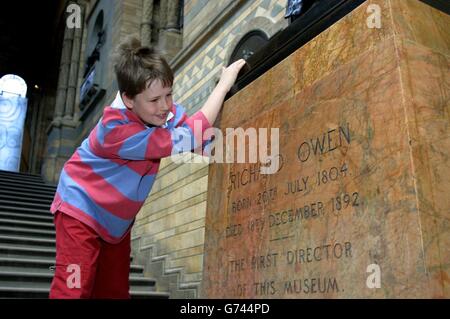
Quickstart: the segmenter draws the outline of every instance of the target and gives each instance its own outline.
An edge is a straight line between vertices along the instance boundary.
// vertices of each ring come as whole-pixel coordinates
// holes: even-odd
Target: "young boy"
[[[202,133],[214,123],[227,93],[234,83],[245,61],[240,60],[223,69],[219,82],[200,111],[188,118],[182,106],[174,104],[172,98],[173,72],[163,57],[151,48],[142,46],[137,38],[127,38],[116,51],[114,67],[120,92],[111,106],[105,108],[102,117],[91,133],[63,167],[55,197],[51,207],[56,229],[56,257],[55,272],[50,291],[50,298],[129,298],[130,240],[130,231],[136,215],[142,206],[151,189],[162,158],[183,151],[190,151],[181,140],[195,140],[197,145],[202,144],[202,138],[193,134],[194,122],[201,123]]]

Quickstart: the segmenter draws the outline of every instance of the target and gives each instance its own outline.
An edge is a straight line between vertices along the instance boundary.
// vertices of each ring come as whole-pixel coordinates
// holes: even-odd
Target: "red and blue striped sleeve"
[[[200,111],[189,117],[181,106],[175,105],[173,109],[174,114],[174,118],[170,120],[166,127],[148,127],[140,121],[133,118],[134,114],[129,111],[125,110],[106,108],[102,118],[94,129],[89,137],[89,145],[93,153],[104,158],[118,158],[126,160],[150,160],[157,159],[184,152],[189,152],[197,148],[206,142],[203,138],[203,133],[211,126],[204,114]]]

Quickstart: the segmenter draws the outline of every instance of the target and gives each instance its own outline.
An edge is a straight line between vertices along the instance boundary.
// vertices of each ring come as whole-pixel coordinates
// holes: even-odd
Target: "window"
[[[100,60],[100,50],[103,45],[105,41],[104,15],[103,11],[100,11],[97,16],[93,29],[92,33],[89,39],[89,46],[91,53],[87,59],[84,73],[83,77],[85,78],[89,73],[94,65],[96,61]]]
[[[0,80],[0,94],[4,96],[5,97],[11,96],[16,97],[18,96],[22,97],[26,97],[27,90],[27,86],[24,80],[20,77],[16,75],[10,74],[3,76]]]
[[[247,59],[260,49],[268,42],[268,38],[265,33],[259,30],[255,30],[246,34],[240,41],[236,46],[230,58],[229,64],[242,58]]]

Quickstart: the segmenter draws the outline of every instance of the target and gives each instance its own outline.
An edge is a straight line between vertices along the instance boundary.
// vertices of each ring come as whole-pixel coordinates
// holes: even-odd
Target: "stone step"
[[[53,230],[54,231],[48,230],[41,230],[30,228],[13,227],[5,226],[0,226],[0,234],[7,235],[12,235],[14,236],[19,235],[32,236],[36,238],[55,238],[56,234],[57,233]]]
[[[24,173],[7,171],[3,170],[0,170],[0,175],[3,176],[10,177],[23,178],[30,179],[43,180],[42,177],[43,176],[32,174]]]
[[[20,271],[15,270],[11,271],[0,270],[0,280],[1,286],[6,287],[15,287],[19,286],[23,287],[26,286],[38,288],[49,288],[54,275],[55,274],[51,271],[46,272]],[[130,286],[133,290],[140,291],[154,291],[155,287],[155,280],[150,278],[138,277],[130,274],[129,280]]]
[[[0,257],[0,270],[9,271],[36,272],[51,272],[50,267],[54,266],[56,260],[52,259],[44,259],[24,258],[4,257]],[[143,277],[144,268],[139,265],[130,265],[130,274],[134,277]]]
[[[4,211],[0,210],[0,218],[6,218],[18,220],[27,221],[46,222],[53,223],[53,216],[49,211],[46,215],[38,213],[39,214],[31,214],[26,212],[28,211],[24,210],[25,211],[12,212]]]
[[[46,205],[50,207],[53,200],[53,199],[52,195],[47,198],[43,198],[39,196],[33,197],[29,196],[29,194],[24,194],[21,196],[15,192],[6,193],[2,192],[0,192],[0,200],[3,201],[14,201],[24,203],[29,203],[42,204]]]
[[[9,218],[5,218],[1,217],[0,220],[0,226],[15,227],[27,228],[31,229],[42,230],[55,230],[54,224],[49,222],[41,222],[29,221],[17,220]]]
[[[55,247],[55,239],[53,238],[38,238],[32,237],[22,236],[2,235],[4,234],[0,235],[0,244],[5,244],[24,245],[40,247]]]
[[[28,183],[32,184],[41,185],[48,185],[41,179],[30,178],[11,176],[4,175],[0,174],[0,183],[14,183],[16,182],[28,184]],[[49,185],[52,186],[54,185]]]
[[[55,191],[56,190],[38,188],[34,187],[30,187],[15,185],[10,185],[0,184],[0,192],[2,193],[6,191],[13,191],[18,193],[19,194],[41,195],[54,197]]]
[[[0,298],[48,298],[49,289],[54,273],[54,262],[56,253],[55,244],[55,231],[53,222],[54,218],[49,209],[54,197],[56,187],[52,185],[47,185],[38,177],[29,178],[23,175],[14,175],[0,171]],[[154,279],[144,277],[144,267],[136,265],[130,265],[130,291],[133,298],[169,298],[169,293],[155,292],[156,284]]]
[[[11,271],[32,272],[53,273],[50,267],[54,266],[56,260],[49,258],[43,259],[39,259],[30,257],[30,258],[6,257],[0,257],[0,271],[11,272]]]
[[[19,245],[6,244],[0,243],[0,266],[9,268],[15,265],[22,267],[23,272],[34,268],[47,270],[49,267],[54,266],[54,259],[57,251],[53,248],[45,247],[39,247]],[[154,280],[154,279],[143,278],[143,267],[138,265],[130,265],[130,280],[133,279],[133,283],[137,288],[141,286],[148,287],[148,283],[153,283],[149,286],[154,286]],[[143,280],[138,280],[140,278]]]
[[[18,212],[23,212],[25,209],[27,213],[39,214],[51,216],[50,210],[50,207],[46,208],[34,208],[28,207],[26,208],[13,206],[11,205],[0,205],[0,211],[7,212],[13,212],[11,213]]]
[[[39,247],[27,245],[17,245],[5,243],[0,243],[0,257],[21,258],[31,258],[42,259],[55,258],[56,252],[56,248],[46,247]]]
[[[38,200],[48,202],[46,201],[52,202],[54,197],[54,193],[49,193],[48,195],[32,192],[32,193],[21,190],[0,189],[0,195],[4,198],[8,198],[14,199],[14,195],[20,198],[25,198],[32,201],[33,200]]]
[[[22,180],[14,179],[15,178],[4,177],[0,176],[0,184],[7,185],[16,186],[20,186],[20,187],[24,186],[30,188],[45,189],[52,190],[56,190],[56,186],[54,185],[50,185],[43,182]]]
[[[130,274],[132,274],[137,277],[143,277],[144,275],[144,267],[140,265],[132,265],[134,264],[130,265]]]
[[[130,293],[132,299],[168,299],[170,298],[170,294],[166,292],[151,291],[147,292],[143,291],[135,291],[131,290]]]
[[[17,209],[21,207],[25,208],[38,209],[42,209],[48,211],[49,211],[50,207],[50,205],[41,203],[31,202],[19,201],[11,199],[0,199],[0,209],[3,207],[12,207]]]
[[[22,287],[3,287],[0,282],[0,298],[35,298],[44,299],[48,298],[49,292],[49,288],[44,288]],[[132,299],[169,299],[169,293],[150,291],[151,292],[136,291],[130,290],[130,294]]]
[[[27,298],[35,298],[44,299],[48,298],[49,294],[49,288],[22,287],[14,287],[2,286],[0,282],[0,298],[18,298],[22,299]]]
[[[19,177],[13,176],[9,176],[2,174],[0,174],[0,181],[2,184],[4,179],[5,183],[13,182],[18,181],[18,182],[33,183],[53,186],[55,185],[44,183],[46,182],[42,179],[32,178],[23,177],[17,176]]]
[[[45,272],[33,272],[29,271],[25,272],[17,271],[3,271],[3,269],[0,273],[0,282],[3,287],[7,287],[28,286],[39,288],[49,288],[54,275],[51,271]]]

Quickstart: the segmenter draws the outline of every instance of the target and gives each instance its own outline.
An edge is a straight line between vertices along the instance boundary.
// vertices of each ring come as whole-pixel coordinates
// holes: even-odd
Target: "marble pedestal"
[[[450,298],[450,222],[450,16],[416,0],[375,0],[365,2],[235,95],[226,102],[218,125],[225,133],[225,128],[279,128],[281,164],[280,171],[271,175],[259,174],[258,164],[211,164],[209,175],[202,296],[208,298]],[[378,28],[367,22],[378,7],[382,26]]]

